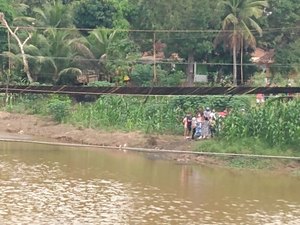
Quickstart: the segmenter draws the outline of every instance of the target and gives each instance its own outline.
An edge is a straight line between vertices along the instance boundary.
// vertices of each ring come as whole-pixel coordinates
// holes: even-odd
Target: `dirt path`
[[[4,112],[0,112],[0,119],[1,123],[0,130],[0,136],[14,135],[18,135],[19,138],[31,138],[34,140],[48,140],[64,142],[96,145],[105,146],[121,146],[149,148],[167,149],[174,150],[191,150],[194,143],[184,140],[183,136],[161,135],[147,135],[137,132],[107,132],[103,131],[77,127],[65,124],[59,124],[48,118],[32,115],[20,114]]]

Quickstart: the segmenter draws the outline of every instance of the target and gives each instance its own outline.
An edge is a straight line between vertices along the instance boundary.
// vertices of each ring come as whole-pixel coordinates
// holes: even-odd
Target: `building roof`
[[[251,55],[251,59],[250,59],[253,63],[260,64],[270,64],[274,63],[275,50],[273,49],[268,50],[264,50],[260,48],[256,48],[254,52]]]

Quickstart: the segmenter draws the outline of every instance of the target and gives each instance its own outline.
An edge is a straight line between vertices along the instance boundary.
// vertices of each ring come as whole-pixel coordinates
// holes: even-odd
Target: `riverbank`
[[[227,157],[214,155],[210,156],[197,154],[190,154],[187,152],[193,152],[197,145],[197,142],[185,140],[182,136],[170,135],[150,135],[139,132],[126,132],[97,130],[73,126],[68,124],[61,124],[54,121],[50,118],[32,115],[4,112],[0,112],[0,119],[2,126],[0,126],[0,138],[5,139],[26,140],[51,142],[68,143],[106,147],[121,148],[136,148],[151,149],[155,150],[155,158],[175,161],[177,163],[193,163],[217,166],[233,167],[241,169],[266,169],[270,171],[294,173],[292,174],[300,175],[300,162],[295,160],[281,159],[255,159],[232,156]],[[166,153],[162,150],[167,150],[174,151],[174,155],[170,152]]]
[[[76,143],[92,145],[107,146],[112,146],[116,147],[123,146],[148,148],[181,150],[192,151],[194,143],[186,140],[182,136],[166,135],[150,135],[139,132],[127,132],[98,130],[73,126],[68,124],[62,124],[54,121],[50,118],[32,115],[4,112],[0,112],[0,119],[2,126],[0,126],[0,133],[4,134],[13,134],[20,135],[20,137],[30,136],[36,140],[50,140],[71,143]]]

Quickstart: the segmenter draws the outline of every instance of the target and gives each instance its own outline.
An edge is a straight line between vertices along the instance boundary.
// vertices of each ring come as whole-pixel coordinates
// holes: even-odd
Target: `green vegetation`
[[[70,112],[71,102],[69,99],[64,99],[53,96],[54,97],[50,99],[48,103],[48,111],[53,117],[53,119],[59,122],[63,122],[65,120],[70,116]]]
[[[293,86],[299,85],[299,52],[300,30],[298,26],[300,20],[299,11],[299,5],[297,0],[282,1],[272,0],[259,1],[251,0],[178,0],[174,1],[146,0],[20,0],[5,1],[0,0],[0,7],[6,21],[23,44],[24,50],[23,54],[15,38],[7,33],[7,28],[0,27],[1,46],[0,51],[0,78],[2,83],[18,83],[63,84],[74,85],[78,84],[77,77],[81,75],[92,74],[96,76],[99,81],[106,81],[116,85],[125,85],[124,77],[130,76],[130,85],[140,86],[170,86],[193,85],[194,71],[194,62],[198,63],[197,73],[209,75],[211,85],[227,85],[248,83],[249,78],[262,69],[250,62],[251,53],[258,47],[268,50],[275,49],[275,63],[270,67],[277,85],[286,85],[289,78],[294,80]],[[152,57],[155,53],[158,59],[154,67]],[[146,60],[140,59],[143,53],[151,57]],[[29,65],[24,68],[27,60]]]
[[[290,101],[275,99],[271,99],[267,101],[265,105],[251,107],[244,111],[233,110],[227,118],[223,120],[219,134],[216,140],[208,140],[204,142],[200,142],[196,150],[199,151],[205,151],[231,153],[266,155],[300,156],[299,146],[300,142],[300,122],[299,118],[300,110],[300,104],[299,100]]]
[[[268,50],[275,49],[275,62],[271,65],[272,83],[281,86],[299,86],[300,32],[299,26],[300,18],[300,5],[298,0],[281,1],[275,0],[256,1],[252,0],[176,0],[172,1],[150,0],[18,0],[8,1],[0,0],[0,7],[6,21],[20,40],[24,50],[23,54],[20,45],[5,27],[0,27],[0,84],[72,85],[107,86],[192,86],[196,85],[227,86],[238,84],[257,86],[265,86],[265,67],[256,66],[250,62],[251,53],[258,47]],[[12,95],[5,99],[7,110],[46,115],[51,115],[56,121],[84,127],[152,133],[182,134],[181,118],[189,111],[193,112],[207,106],[222,112],[226,107],[232,112],[221,124],[216,139],[199,142],[197,150],[260,154],[299,155],[297,147],[300,143],[300,127],[299,123],[300,107],[299,100],[286,102],[269,100],[264,106],[253,106],[254,97],[210,96],[188,97],[172,97],[82,96],[60,96]],[[194,62],[198,63],[197,74],[208,75],[209,84],[194,84]],[[97,78],[95,82],[79,82],[79,77],[85,77],[90,74]],[[153,62],[153,55],[157,56],[157,61]],[[232,163],[239,166],[239,160]]]
[[[300,106],[299,101],[292,101],[284,102],[268,100],[266,104],[262,107],[258,107],[252,108],[244,113],[233,111],[224,122],[222,129],[224,130],[222,134],[226,140],[231,141],[242,138],[250,137],[261,140],[272,146],[278,146],[287,145],[296,147],[300,142],[300,120],[299,122]]]
[[[182,135],[183,129],[181,121],[186,112],[195,112],[208,106],[219,111],[227,108],[231,109],[231,113],[226,118],[219,121],[219,130],[216,137],[212,139],[197,142],[196,151],[204,151],[247,154],[268,155],[300,156],[299,148],[300,140],[300,123],[299,119],[300,111],[300,107],[299,100],[288,101],[284,101],[277,99],[270,99],[263,105],[258,106],[251,104],[253,97],[249,96],[245,97],[220,97],[216,96],[206,97],[148,97],[112,96],[100,96],[95,102],[89,103],[76,103],[66,96],[55,96],[25,95],[19,96],[15,95],[14,97],[6,107],[6,110],[18,112],[26,112],[34,114],[49,115],[55,120],[59,122],[70,123],[76,126],[97,129],[131,131],[140,131],[145,133]]]
[[[267,155],[293,156],[300,157],[300,153],[297,146],[284,145],[278,146],[271,146],[262,139],[256,138],[237,138],[233,141],[228,141],[223,138],[219,137],[217,138],[200,142],[200,140],[197,144],[195,151],[212,152],[231,153],[244,154]]]
[[[231,0],[226,1],[220,1],[220,3],[224,8],[226,15],[222,23],[222,30],[217,37],[217,42],[221,41],[225,42],[225,46],[228,45],[231,50],[232,48],[233,62],[233,82],[236,86],[237,82],[237,52],[240,51],[241,55],[241,64],[243,64],[243,55],[244,45],[254,48],[256,47],[256,39],[251,29],[253,29],[262,36],[262,29],[259,25],[255,20],[256,20],[263,16],[263,9],[268,7],[268,1],[253,1]],[[243,71],[241,71],[241,80],[243,80]]]
[[[231,107],[249,107],[250,103],[249,97],[220,97],[216,96],[210,97],[148,97],[112,96],[100,96],[95,102],[89,103],[81,103],[71,104],[70,98],[66,96],[60,96],[53,95],[49,96],[29,95],[23,95],[19,96],[15,95],[14,99],[6,106],[6,110],[18,112],[26,112],[34,114],[49,115],[59,122],[71,123],[78,126],[87,127],[98,129],[118,129],[126,131],[134,131],[139,130],[148,133],[171,134],[182,135],[182,119],[187,111],[195,112],[200,109],[204,109],[207,106],[220,110]]]

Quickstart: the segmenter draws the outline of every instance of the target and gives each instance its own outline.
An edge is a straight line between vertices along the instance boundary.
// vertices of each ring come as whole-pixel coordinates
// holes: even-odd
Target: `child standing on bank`
[[[191,134],[192,126],[192,117],[191,113],[186,113],[188,114],[184,117],[182,122],[184,126],[184,137],[187,139],[189,139]]]

